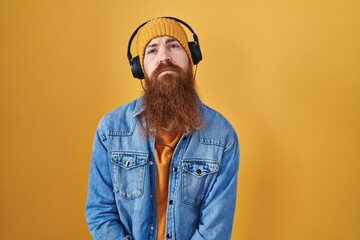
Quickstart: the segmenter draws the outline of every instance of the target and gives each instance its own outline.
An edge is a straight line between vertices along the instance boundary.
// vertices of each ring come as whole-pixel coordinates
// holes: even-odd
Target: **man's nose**
[[[168,62],[172,60],[170,55],[167,49],[165,48],[161,50],[159,56],[159,63],[161,63]]]

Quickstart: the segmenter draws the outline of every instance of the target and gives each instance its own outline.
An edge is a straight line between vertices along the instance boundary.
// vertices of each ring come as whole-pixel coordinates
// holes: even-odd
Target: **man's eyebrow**
[[[150,48],[158,46],[158,44],[156,43],[152,43],[154,44],[150,44],[146,46],[146,48]]]
[[[165,42],[166,44],[174,42],[178,42],[178,40],[174,38],[168,38]],[[156,47],[159,45],[156,43],[152,43],[154,44],[150,44],[147,46],[145,47],[148,48]]]
[[[179,41],[174,38],[168,38],[165,42],[166,43],[177,42]]]

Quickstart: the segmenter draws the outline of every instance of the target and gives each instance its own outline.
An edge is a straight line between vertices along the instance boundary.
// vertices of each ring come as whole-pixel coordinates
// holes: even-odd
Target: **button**
[[[170,200],[169,203],[171,205],[175,202],[172,200]]]
[[[149,228],[153,231],[154,230],[154,226],[152,226]]]
[[[196,172],[199,176],[202,172],[201,169],[197,169]]]
[[[170,239],[171,237],[172,239],[172,235],[169,233],[165,236]]]
[[[153,165],[153,161],[149,161],[149,165]]]
[[[177,172],[178,169],[175,167],[173,167],[173,171],[176,172]]]

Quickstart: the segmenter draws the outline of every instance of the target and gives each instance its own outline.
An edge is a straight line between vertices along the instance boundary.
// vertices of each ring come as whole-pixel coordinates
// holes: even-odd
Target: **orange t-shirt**
[[[167,206],[168,200],[168,189],[170,165],[173,152],[179,139],[181,135],[179,133],[178,135],[166,133],[160,133],[156,138],[155,146],[156,168],[156,207],[158,224],[157,231],[157,240],[163,240],[165,235],[166,215]]]

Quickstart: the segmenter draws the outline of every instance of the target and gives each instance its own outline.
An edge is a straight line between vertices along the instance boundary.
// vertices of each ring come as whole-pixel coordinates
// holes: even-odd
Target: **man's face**
[[[202,126],[202,120],[198,104],[199,97],[196,91],[195,84],[193,77],[192,65],[186,52],[177,40],[167,36],[152,39],[145,50],[144,64],[145,74],[145,87],[143,97],[145,108],[140,116],[146,135],[157,133],[164,131],[175,133],[194,132]]]
[[[180,43],[175,39],[171,37],[167,36],[161,36],[155,38],[151,40],[145,49],[144,62],[144,68],[146,75],[151,78],[153,73],[157,68],[159,64],[164,63],[170,62],[184,70],[189,66],[189,60],[188,56],[186,52]],[[159,73],[158,77],[161,78],[162,76],[167,74],[178,75],[179,73],[175,70],[171,68],[165,68]]]

